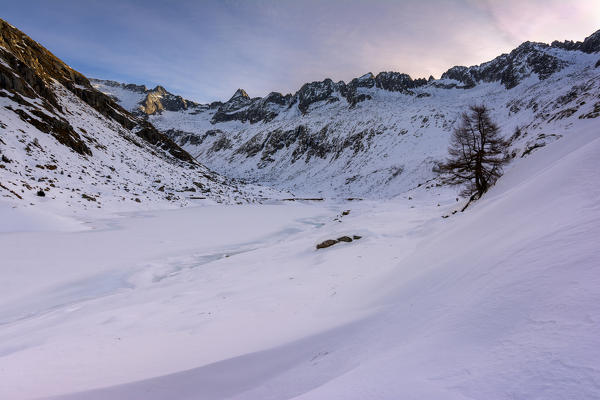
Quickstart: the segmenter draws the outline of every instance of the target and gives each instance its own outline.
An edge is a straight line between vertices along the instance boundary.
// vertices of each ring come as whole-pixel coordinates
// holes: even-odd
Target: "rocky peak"
[[[395,72],[380,72],[375,78],[376,87],[384,90],[398,92],[405,92],[413,88],[425,85],[428,81],[422,78],[414,80],[407,74]],[[432,81],[433,77],[431,77]]]
[[[152,88],[151,92],[155,92],[154,93],[163,95],[168,93],[165,88],[159,85],[157,85],[153,90]]]
[[[357,79],[359,81],[369,81],[375,78],[375,76],[370,72],[367,73],[357,78],[354,79]]]
[[[551,46],[557,48],[568,50],[576,50],[584,52],[589,54],[593,53],[600,52],[600,29],[589,36],[585,38],[583,42],[565,41],[561,42],[557,41],[552,42]]]
[[[467,89],[474,86],[479,82],[500,82],[508,89],[515,87],[524,79],[535,73],[540,80],[544,80],[554,73],[561,70],[567,63],[548,52],[550,46],[543,43],[525,42],[508,54],[503,54],[497,57],[492,61],[471,67],[459,66],[452,67],[442,75],[442,79],[451,79],[463,84],[454,86]]]
[[[219,106],[219,107],[212,119],[212,123],[229,121],[234,120],[242,119],[243,115],[237,112],[238,111],[246,107],[254,101],[248,95],[242,88],[237,89],[233,96],[226,102]]]
[[[140,104],[140,111],[146,115],[150,115],[162,112],[163,110],[170,111],[179,111],[186,110],[190,107],[199,107],[200,105],[194,102],[187,100],[180,96],[170,93],[162,85],[157,85],[153,90],[146,90],[146,97]]]
[[[600,52],[600,30],[599,30],[594,33],[586,38],[583,42],[580,50],[586,53],[593,53]]]
[[[234,100],[242,98],[245,99],[250,99],[250,98],[244,89],[238,88],[234,94],[230,99],[228,102],[230,102]]]
[[[290,94],[284,96],[280,93],[276,92],[272,92],[263,98],[250,99],[246,93],[240,88],[236,93],[227,103],[220,105],[219,109],[210,122],[214,123],[235,120],[246,122],[255,123],[261,121],[267,122],[273,119],[282,111],[289,107],[293,96]]]
[[[284,105],[288,104],[292,97],[292,95],[288,94],[284,96],[281,93],[277,92],[270,92],[263,100],[264,103],[272,103],[280,105]]]
[[[338,101],[339,99],[333,95],[338,87],[331,79],[328,78],[322,81],[316,81],[304,84],[294,96],[293,104],[297,102],[299,110],[303,113],[307,112],[310,105],[316,102],[325,100],[330,101]]]
[[[226,112],[230,112],[246,106],[253,101],[243,89],[237,89],[233,96],[226,102],[220,107],[220,111]]]
[[[357,78],[352,79],[348,84],[347,86],[350,88],[354,88],[363,87],[370,88],[374,86],[375,86],[375,76],[370,72],[368,73],[363,75]]]

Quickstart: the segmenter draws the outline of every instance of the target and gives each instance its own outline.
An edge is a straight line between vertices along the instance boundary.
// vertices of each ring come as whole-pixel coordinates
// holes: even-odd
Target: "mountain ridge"
[[[487,62],[471,67],[452,67],[439,79],[412,79],[409,75],[395,72],[367,73],[346,83],[327,79],[304,84],[296,93],[284,96],[276,91],[260,99],[233,95],[229,101],[200,105],[194,110],[163,111],[145,117],[184,148],[211,168],[226,175],[308,195],[341,195],[349,197],[393,196],[436,178],[431,169],[434,163],[445,156],[447,141],[457,118],[470,104],[486,102],[503,128],[503,135],[513,143],[512,152],[518,157],[562,136],[557,131],[569,130],[581,119],[596,118],[600,109],[600,103],[595,97],[599,90],[598,30],[582,42],[552,45],[528,42]],[[110,92],[112,88],[97,84],[100,90]]]
[[[509,89],[514,87],[532,72],[537,74],[542,80],[553,73],[558,71],[564,66],[555,58],[539,51],[552,48],[573,51],[581,51],[588,54],[600,52],[600,30],[597,30],[582,41],[553,41],[551,44],[527,41],[522,43],[509,53],[504,53],[489,61],[470,66],[456,65],[442,73],[440,80],[450,79],[458,82],[454,84],[439,86],[446,88],[457,87],[469,89],[479,82],[501,81]],[[285,95],[280,92],[272,92],[265,96],[252,98],[240,87],[226,102],[219,101],[203,104],[190,101],[167,91],[161,86],[157,86],[154,91],[161,87],[163,92],[181,99],[197,107],[225,107],[214,122],[224,122],[230,118],[255,123],[271,117],[268,113],[255,119],[245,115],[227,116],[227,110],[236,108],[231,106],[232,101],[241,98],[254,102],[262,101],[263,103],[276,102],[272,98],[277,98],[280,104],[284,104],[290,107],[297,103],[300,110],[305,112],[313,99],[337,101],[330,96],[335,91],[339,91],[351,106],[368,99],[367,96],[356,95],[356,89],[360,87],[375,87],[390,91],[405,91],[409,94],[411,89],[436,81],[434,77],[413,79],[409,74],[392,71],[382,71],[375,75],[369,72],[346,83],[342,81],[335,82],[329,78],[318,81],[306,82],[293,94],[289,93]],[[524,54],[528,56],[526,61],[530,71],[516,71],[515,65]],[[147,111],[143,106],[139,109],[146,114],[153,114],[167,108],[151,108]],[[143,87],[146,93],[150,92],[145,85],[125,84],[112,81],[123,86]],[[180,107],[173,107],[167,111],[176,111],[188,108],[185,104]],[[112,82],[99,79],[92,79],[97,82]],[[238,108],[248,105],[244,101]]]

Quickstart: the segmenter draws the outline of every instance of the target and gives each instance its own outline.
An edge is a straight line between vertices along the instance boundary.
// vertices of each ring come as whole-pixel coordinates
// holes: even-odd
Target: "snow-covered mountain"
[[[29,203],[47,202],[60,207],[67,205],[77,208],[97,208],[112,204],[120,208],[142,204],[147,207],[189,204],[199,200],[225,202],[245,202],[256,198],[252,188],[238,184],[209,170],[145,119],[134,116],[116,103],[109,97],[93,88],[87,78],[69,67],[40,45],[11,25],[0,19],[0,196],[14,202]],[[152,106],[150,102],[145,110],[149,111]]]
[[[511,52],[477,66],[451,68],[438,79],[413,79],[408,75],[394,72],[368,73],[347,83],[326,80],[304,84],[295,94],[272,93],[263,98],[251,98],[241,88],[225,103],[197,104],[168,93],[160,86],[154,89],[99,80],[91,81],[94,87],[110,95],[131,111],[146,115],[148,120],[188,152],[214,170],[225,175],[265,184],[307,195],[378,197],[392,196],[433,179],[432,164],[445,156],[449,136],[458,117],[469,105],[484,103],[490,108],[504,135],[512,138],[513,156],[520,157],[568,132],[583,120],[600,116],[600,30],[581,42],[524,43]]]

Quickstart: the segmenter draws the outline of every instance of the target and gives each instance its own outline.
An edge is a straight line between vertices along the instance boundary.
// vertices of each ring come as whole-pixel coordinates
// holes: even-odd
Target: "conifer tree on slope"
[[[507,153],[509,143],[501,137],[499,127],[491,120],[488,109],[483,105],[470,106],[469,111],[462,114],[460,123],[453,132],[448,150],[449,156],[445,161],[437,165],[436,171],[441,174],[442,181],[447,184],[456,185],[467,184],[461,194],[472,199],[479,198],[489,189],[502,174],[502,168],[509,160]]]

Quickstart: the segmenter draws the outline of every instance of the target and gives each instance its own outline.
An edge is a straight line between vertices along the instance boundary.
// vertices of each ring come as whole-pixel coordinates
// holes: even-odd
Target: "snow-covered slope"
[[[452,194],[419,188],[409,192],[414,200],[396,199],[392,201],[207,207],[127,215],[117,219],[91,221],[86,231],[64,232],[35,232],[2,235],[0,254],[7,263],[0,289],[0,397],[13,400],[47,396],[60,400],[307,399],[483,399],[594,399],[600,397],[600,246],[600,197],[599,180],[600,139],[595,121],[586,121],[576,130],[525,158],[519,158],[489,193],[464,213],[450,214],[459,207]],[[319,251],[313,246],[325,239],[357,234],[363,238]],[[214,227],[208,231],[197,220]]]
[[[385,72],[377,75],[367,74],[348,83],[327,80],[305,84],[294,96],[272,93],[264,98],[251,98],[241,89],[227,102],[166,109],[147,113],[148,120],[209,167],[223,174],[288,189],[305,196],[390,197],[433,179],[432,164],[446,155],[448,139],[458,116],[472,104],[486,103],[506,137],[514,136],[513,149],[516,158],[558,137],[556,133],[566,134],[586,120],[600,116],[600,30],[582,42],[556,42],[551,45],[526,42],[510,53],[475,67],[452,67],[439,79],[413,79],[404,74]],[[93,86],[122,100],[124,106],[130,105],[128,86],[95,80]],[[130,107],[137,110],[149,101],[139,94],[141,103]]]
[[[73,70],[37,43],[4,21],[0,20],[0,198],[14,204],[31,204],[44,203],[47,208],[103,208],[110,204],[112,208],[150,208],[190,204],[203,199],[208,202],[248,202],[258,197],[258,189],[240,185],[213,172],[195,160],[186,152],[146,121],[130,114],[107,96],[95,90],[84,76]]]

